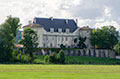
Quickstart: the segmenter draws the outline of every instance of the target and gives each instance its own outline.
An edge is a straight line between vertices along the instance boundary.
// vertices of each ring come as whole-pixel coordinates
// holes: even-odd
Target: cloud
[[[88,25],[92,27],[98,27],[106,25],[113,25],[118,29],[120,30],[120,26],[119,28],[120,22],[120,4],[119,6],[120,0],[86,0],[35,0],[37,1],[31,0],[0,0],[0,23],[3,23],[6,18],[6,16],[11,15],[17,17],[19,17],[21,19],[21,23],[24,25],[28,23],[28,21],[33,19],[35,17],[47,17],[47,18],[52,16],[56,18],[78,18],[79,20],[79,27]]]

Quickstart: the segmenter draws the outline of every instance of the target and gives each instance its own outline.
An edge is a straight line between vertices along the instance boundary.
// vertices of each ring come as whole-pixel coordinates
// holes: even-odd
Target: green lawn
[[[120,79],[120,66],[116,65],[0,65],[0,79]]]

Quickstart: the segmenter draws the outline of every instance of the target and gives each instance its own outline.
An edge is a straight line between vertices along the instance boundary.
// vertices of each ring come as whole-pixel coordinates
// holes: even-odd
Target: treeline
[[[92,31],[90,39],[91,44],[94,48],[107,49],[114,49],[114,47],[119,41],[119,33],[114,26],[103,26],[102,28],[98,28],[93,30]]]
[[[29,28],[24,30],[23,34],[23,38],[20,42],[24,45],[24,53],[19,50],[20,49],[15,49],[15,39],[17,32],[17,31],[21,26],[20,21],[21,20],[17,17],[8,16],[4,23],[0,25],[0,63],[14,63],[18,62],[23,63],[32,63],[35,58],[35,55],[34,57],[33,53],[35,50],[38,44],[37,41],[37,35],[35,31]]]
[[[8,16],[4,23],[0,25],[0,63],[18,63],[16,62],[23,63],[34,63],[34,59],[36,59],[36,55],[35,57],[33,54],[36,50],[38,46],[37,39],[38,41],[37,33],[33,30],[30,28],[28,28],[24,29],[23,34],[23,39],[22,39],[18,42],[21,44],[23,44],[24,53],[19,50],[21,49],[15,49],[15,40],[17,32],[18,29],[21,28],[20,19],[17,17]],[[92,46],[94,47],[92,48],[107,49],[114,49],[118,52],[120,52],[120,48],[119,37],[119,33],[116,29],[115,27],[111,26],[102,26],[104,27],[92,30],[91,37],[89,38]],[[44,59],[45,62],[47,63],[51,63],[58,64],[58,63],[62,64],[66,63],[64,62],[65,60],[64,53],[61,49],[59,52],[55,51],[49,55],[46,55]],[[74,42],[78,47],[79,48],[87,48],[84,42],[85,42],[87,38],[85,36],[84,38],[80,37],[76,39],[75,38]],[[65,48],[62,44],[61,47],[63,49]]]
[[[120,56],[120,41],[119,30],[118,32],[114,26],[103,26],[103,27],[92,30],[91,37],[89,38],[92,46],[94,47],[92,48],[99,49],[108,49],[115,50]]]
[[[4,23],[0,25],[0,62],[12,62],[13,61],[12,57],[13,59],[13,52],[15,52],[14,48],[15,44],[15,39],[17,31],[17,29],[19,29],[21,25],[19,22],[20,22],[19,18],[13,18],[10,16],[9,15]]]

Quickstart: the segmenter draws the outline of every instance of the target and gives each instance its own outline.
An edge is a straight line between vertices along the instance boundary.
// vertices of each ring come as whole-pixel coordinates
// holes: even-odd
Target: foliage
[[[36,64],[44,64],[45,62],[45,56],[39,55],[35,55],[36,58],[35,58],[33,63]]]
[[[37,33],[33,30],[30,28],[28,28],[24,30],[23,35],[23,40],[22,38],[21,42],[24,46],[24,50],[25,54],[29,54],[29,55],[31,58],[30,62],[32,62],[34,59],[33,54],[36,49],[38,46],[38,41],[37,43],[38,40]]]
[[[78,46],[80,49],[87,48],[84,42],[86,41],[86,37],[81,38],[83,37],[79,37]]]
[[[57,61],[56,57],[56,53],[54,52],[53,51],[50,55],[46,55],[44,59],[45,62],[51,64],[55,64]]]
[[[23,40],[19,40],[18,43],[19,44],[23,44]]]
[[[21,55],[21,57],[20,61],[23,63],[30,63],[31,59],[31,58],[29,54],[24,54],[26,55]]]
[[[65,63],[68,64],[95,64],[104,65],[102,64],[106,65],[109,65],[120,64],[120,60],[107,58],[99,58],[95,57],[81,56],[66,56],[66,58]]]
[[[63,64],[93,64],[104,65],[102,64],[107,65],[115,65],[119,64],[120,66],[120,60],[116,59],[104,58],[91,57],[85,56],[65,56],[65,63]],[[43,56],[37,56],[37,60],[36,58],[37,61],[35,62],[40,63],[44,63],[42,62],[47,63],[45,61],[45,57]],[[56,63],[59,64],[61,63]],[[47,64],[49,64],[48,62]],[[49,56],[49,55],[48,54],[48,56]]]
[[[51,62],[49,60],[50,58],[49,57],[51,56],[47,55],[44,57],[44,62],[47,63]]]
[[[60,64],[64,64],[65,62],[65,56],[63,50],[60,50],[58,54],[57,55],[57,62]]]
[[[56,64],[64,64],[65,58],[65,56],[63,50],[60,50],[58,54],[54,52],[53,51],[50,55],[46,55],[44,58],[45,63]]]
[[[61,49],[64,49],[65,47],[62,43],[60,46]]]
[[[118,32],[117,30],[116,32],[116,28],[112,26],[104,26],[100,29],[98,29],[92,30],[91,39],[90,37],[91,45],[95,47],[95,48],[108,49],[113,49],[114,45],[116,45],[118,41],[118,35],[119,37]]]
[[[10,16],[8,16],[5,22],[1,25],[0,26],[0,52],[1,56],[0,57],[1,61],[0,62],[11,62],[12,57],[12,53],[14,50],[15,36],[16,38],[17,29],[22,25],[18,22],[20,22],[19,18],[14,17]]]
[[[14,50],[12,53],[12,62],[20,62],[20,58],[22,54],[19,50]]]
[[[75,45],[77,42],[77,38],[75,38],[74,41]]]
[[[29,54],[25,54],[19,51],[20,50],[15,50],[12,54],[12,62],[17,63],[17,62],[22,63],[30,63],[31,58]]]
[[[117,43],[114,48],[116,52],[120,54],[120,43]]]
[[[87,48],[84,42],[86,41],[86,37],[82,37],[80,35],[78,39],[76,38],[74,39],[74,43],[77,44],[78,48],[83,49],[83,48]]]

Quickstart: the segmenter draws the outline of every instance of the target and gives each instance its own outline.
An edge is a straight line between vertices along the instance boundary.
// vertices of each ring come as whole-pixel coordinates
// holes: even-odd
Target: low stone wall
[[[88,56],[97,57],[101,57],[106,58],[107,57],[111,58],[115,58],[115,52],[112,50],[108,50],[94,49],[90,49],[84,50],[86,49],[81,49],[79,50],[64,50],[66,56]]]
[[[77,49],[75,50],[64,50],[65,55],[68,56],[85,56],[96,57],[100,57],[107,58],[107,57],[111,58],[115,58],[115,52],[113,50],[109,50],[97,49]],[[49,50],[47,51],[42,52],[42,55],[49,54],[52,52]]]

